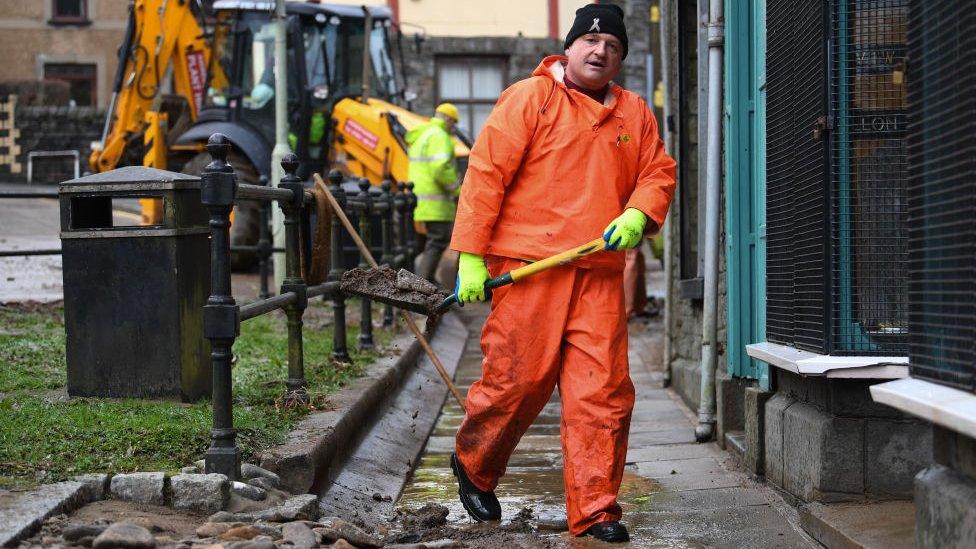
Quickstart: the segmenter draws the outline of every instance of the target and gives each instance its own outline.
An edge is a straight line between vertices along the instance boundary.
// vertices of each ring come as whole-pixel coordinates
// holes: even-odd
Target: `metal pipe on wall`
[[[723,8],[724,0],[711,0],[709,4],[709,21],[707,27],[708,49],[708,95],[706,173],[705,218],[704,292],[702,331],[700,404],[699,409],[699,424],[696,430],[696,441],[701,442],[711,440],[715,431],[716,412],[717,326],[718,304],[719,204],[721,177],[722,143],[722,82],[724,29]]]
[[[672,114],[671,107],[671,101],[672,95],[670,86],[672,81],[671,68],[669,62],[670,48],[673,38],[671,32],[676,26],[672,18],[672,3],[677,0],[663,0],[660,5],[659,31],[660,41],[660,57],[661,79],[664,96],[663,101],[662,134],[667,152],[673,157],[677,158],[674,142],[674,133],[670,123]],[[673,215],[669,214],[666,219],[663,227],[665,287],[664,322],[666,334],[664,340],[664,359],[666,384],[670,384],[672,345],[671,341],[673,316],[672,309],[674,296],[673,287],[674,282],[672,274],[673,265],[671,241],[672,237]]]
[[[284,0],[276,0],[275,7],[274,27],[275,93],[275,142],[272,152],[271,172],[273,186],[278,187],[284,174],[280,163],[287,153],[291,152],[288,144],[287,93],[288,88],[286,16],[285,4]],[[279,208],[272,208],[272,234],[274,247],[280,249],[285,248],[286,240],[284,228],[284,216]],[[273,256],[274,286],[279,288],[285,279],[285,254],[276,252]]]

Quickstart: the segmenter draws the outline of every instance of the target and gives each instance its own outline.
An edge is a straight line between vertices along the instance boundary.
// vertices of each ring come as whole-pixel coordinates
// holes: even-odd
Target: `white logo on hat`
[[[588,32],[602,32],[600,28],[599,23],[600,19],[598,18],[593,18],[593,23]]]

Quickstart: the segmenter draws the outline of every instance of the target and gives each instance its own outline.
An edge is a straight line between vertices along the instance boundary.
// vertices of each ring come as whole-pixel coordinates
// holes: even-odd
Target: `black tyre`
[[[234,206],[234,219],[231,229],[231,246],[254,246],[258,243],[260,231],[260,203],[253,201],[243,201]],[[260,181],[259,174],[252,164],[243,155],[233,150],[228,156],[228,162],[234,169],[240,184],[259,185]],[[233,271],[240,272],[252,271],[258,267],[258,255],[253,252],[234,252],[231,256],[231,266]],[[200,176],[205,166],[211,162],[211,157],[209,153],[200,153],[184,165],[182,173]]]

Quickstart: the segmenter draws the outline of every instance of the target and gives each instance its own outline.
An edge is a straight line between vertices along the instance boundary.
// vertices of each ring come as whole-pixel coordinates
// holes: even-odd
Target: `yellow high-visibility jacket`
[[[414,215],[415,221],[453,221],[456,213],[455,197],[459,194],[458,176],[454,164],[454,144],[444,121],[438,118],[433,119],[409,131],[406,136],[408,146],[409,166],[408,177],[414,184],[414,191],[418,200]]]

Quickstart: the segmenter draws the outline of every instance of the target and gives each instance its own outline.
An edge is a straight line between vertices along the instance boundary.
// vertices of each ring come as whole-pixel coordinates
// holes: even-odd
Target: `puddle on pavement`
[[[496,491],[503,511],[501,524],[479,524],[470,519],[458,500],[456,480],[449,466],[450,453],[453,449],[453,438],[463,418],[463,412],[450,399],[442,410],[431,439],[412,477],[402,493],[397,505],[401,508],[416,509],[432,502],[447,509],[446,525],[431,534],[461,540],[469,547],[497,549],[510,547],[595,548],[649,548],[698,549],[706,546],[697,535],[702,529],[690,535],[679,531],[680,525],[663,524],[669,502],[676,498],[655,480],[643,477],[630,467],[625,470],[618,499],[624,511],[623,521],[633,534],[630,544],[607,544],[588,538],[573,538],[565,531],[545,530],[566,519],[561,446],[559,436],[560,408],[557,396],[545,406],[518,446]],[[457,377],[465,385],[475,380],[480,370],[480,360],[477,367],[462,365]],[[531,518],[527,519],[525,509],[529,509]]]

